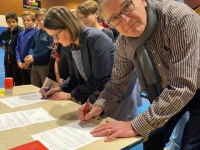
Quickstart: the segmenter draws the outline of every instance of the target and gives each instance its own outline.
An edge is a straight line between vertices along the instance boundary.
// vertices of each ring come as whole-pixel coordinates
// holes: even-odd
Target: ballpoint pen
[[[52,85],[51,83],[50,86],[44,91],[47,92],[50,90],[50,89]],[[44,99],[44,95],[43,95],[41,99]]]
[[[87,100],[85,106],[83,113],[84,115],[84,120],[82,121],[88,121],[86,120],[85,119],[86,114],[89,112],[89,100]]]

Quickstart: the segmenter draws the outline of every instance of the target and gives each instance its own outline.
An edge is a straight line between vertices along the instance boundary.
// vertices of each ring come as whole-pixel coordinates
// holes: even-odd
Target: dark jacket
[[[48,65],[50,60],[51,50],[47,47],[52,46],[53,42],[52,39],[53,38],[49,36],[46,32],[41,29],[40,29],[36,31],[33,36],[33,40],[29,50],[29,55],[32,55],[34,60],[33,65],[41,66],[44,65]]]
[[[114,45],[111,39],[104,33],[100,30],[93,28],[83,27],[82,31],[79,37],[79,44],[81,45],[80,49],[81,53],[81,57],[82,61],[83,69],[88,80],[87,82],[84,82],[82,78],[81,78],[74,61],[72,57],[70,46],[68,46],[68,50],[65,51],[68,58],[69,70],[69,76],[67,80],[60,86],[64,92],[71,92],[72,98],[73,96],[76,100],[81,101],[85,99],[96,91],[101,91],[103,90],[105,85],[111,76],[111,71],[113,67],[114,57]]]
[[[23,29],[19,26],[15,27],[12,31],[10,28],[8,28],[1,33],[0,38],[0,46],[1,48],[4,44],[5,48],[4,48],[5,50],[5,55],[4,59],[9,62],[12,63],[16,63],[16,59],[15,48],[17,44],[17,38],[19,34],[22,30]],[[5,41],[5,43],[2,42]]]

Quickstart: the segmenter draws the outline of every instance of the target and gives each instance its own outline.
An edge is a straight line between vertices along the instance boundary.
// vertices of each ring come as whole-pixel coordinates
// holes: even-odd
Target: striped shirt
[[[160,96],[154,101],[146,111],[131,121],[133,128],[141,135],[148,136],[149,132],[164,125],[170,118],[176,114],[191,100],[195,93],[200,87],[200,68],[199,64],[200,32],[200,18],[196,13],[184,4],[169,0],[154,1],[157,7],[157,24],[156,29],[151,38],[146,44],[145,46],[152,56],[153,60],[156,64],[157,68],[162,79],[162,86],[164,89]],[[109,110],[110,106],[117,101],[121,94],[125,91],[126,87],[130,80],[134,68],[133,61],[134,50],[130,45],[124,36],[120,36],[116,44],[115,58],[114,67],[112,71],[112,76],[95,104],[101,106],[105,112]]]

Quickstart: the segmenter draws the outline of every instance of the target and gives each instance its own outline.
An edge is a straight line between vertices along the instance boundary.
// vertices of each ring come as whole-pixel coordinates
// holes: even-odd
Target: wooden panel
[[[8,12],[11,11],[17,13],[18,16],[21,16],[21,13],[26,10],[35,12],[35,10],[27,9],[23,8],[23,0],[1,0],[0,13],[0,15],[4,15]],[[41,7],[44,8],[48,9],[53,6],[65,6],[69,8],[70,9],[75,9],[80,3],[84,1],[85,0],[40,0],[41,2]]]

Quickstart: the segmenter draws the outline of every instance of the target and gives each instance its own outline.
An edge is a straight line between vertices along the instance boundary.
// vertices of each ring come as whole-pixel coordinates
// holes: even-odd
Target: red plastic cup
[[[4,79],[4,88],[7,89],[13,89],[13,78],[9,77],[8,77]]]

